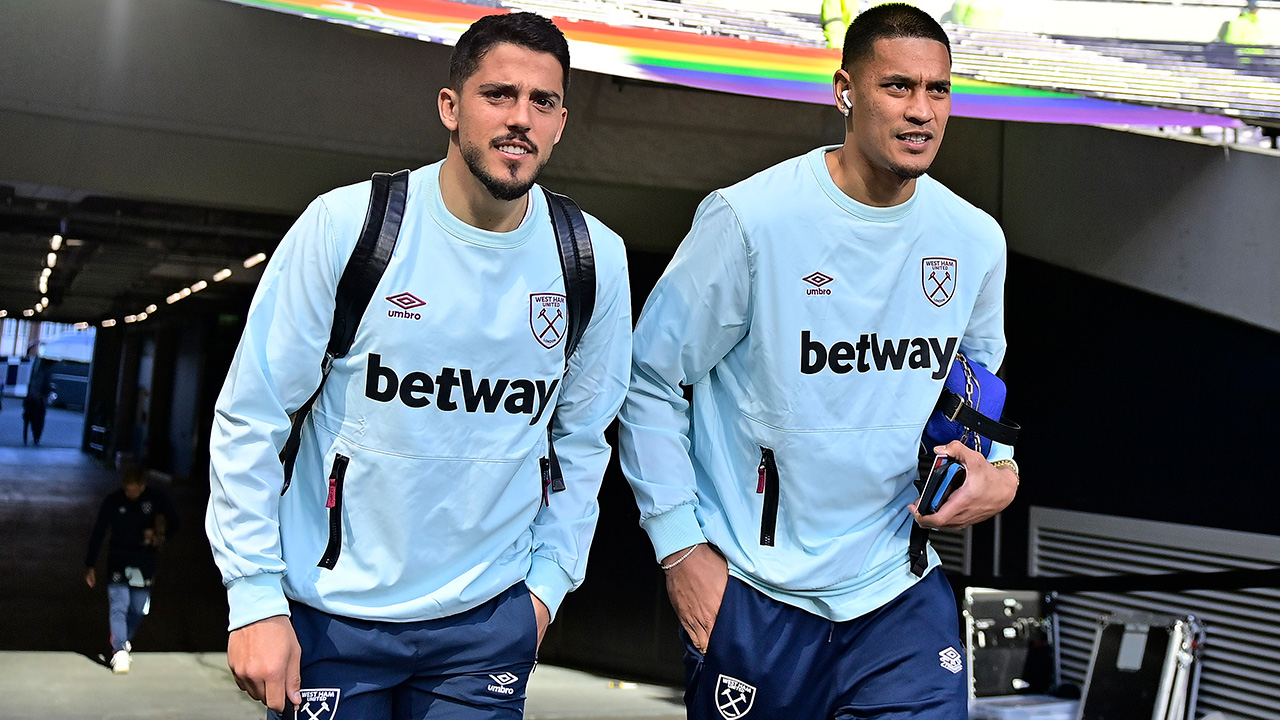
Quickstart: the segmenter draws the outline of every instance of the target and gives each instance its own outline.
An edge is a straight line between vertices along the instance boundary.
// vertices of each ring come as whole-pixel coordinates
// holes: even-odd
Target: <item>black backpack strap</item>
[[[543,188],[558,246],[564,281],[567,309],[567,326],[565,342],[565,361],[566,367],[590,322],[594,309],[596,285],[595,261],[588,228],[583,213],[572,199]],[[547,488],[552,492],[560,492],[566,488],[558,459],[555,453],[551,429],[555,414],[548,423],[548,458],[543,467],[544,499],[548,498]]]
[[[910,571],[918,577],[922,577],[928,566],[927,551],[929,530],[913,522],[909,542]]]
[[[567,333],[565,348],[566,363],[575,350],[592,317],[596,289],[594,256],[589,233],[585,218],[578,206],[568,197],[544,189],[555,233],[558,243],[566,293],[567,309]]]
[[[290,434],[280,455],[284,471],[283,494],[289,487],[300,442],[303,425],[320,394],[335,360],[344,357],[349,351],[362,317],[369,304],[394,250],[407,203],[409,169],[392,174],[378,173],[373,174],[369,205],[361,233],[337,286],[331,334],[322,363],[322,376],[316,391],[293,415]]]
[[[944,387],[934,411],[940,412],[950,421],[959,422],[967,428],[991,440],[1010,446],[1015,445],[1021,429],[1018,424],[990,418],[976,410],[959,395]]]

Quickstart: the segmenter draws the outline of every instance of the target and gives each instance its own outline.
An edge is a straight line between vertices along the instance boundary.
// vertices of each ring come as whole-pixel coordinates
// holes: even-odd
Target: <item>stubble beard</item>
[[[513,176],[508,178],[497,177],[486,169],[483,164],[483,151],[481,147],[473,143],[465,143],[461,149],[464,161],[469,170],[481,183],[495,199],[502,201],[512,201],[521,198],[531,189],[545,164],[545,160],[539,163],[530,178],[526,181],[520,181]]]

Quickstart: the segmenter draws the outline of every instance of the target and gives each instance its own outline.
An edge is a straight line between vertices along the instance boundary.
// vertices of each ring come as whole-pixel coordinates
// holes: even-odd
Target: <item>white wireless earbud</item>
[[[841,109],[844,116],[848,117],[850,114],[851,102],[849,98],[849,92],[847,89],[841,92],[841,97],[844,101],[844,105]]]

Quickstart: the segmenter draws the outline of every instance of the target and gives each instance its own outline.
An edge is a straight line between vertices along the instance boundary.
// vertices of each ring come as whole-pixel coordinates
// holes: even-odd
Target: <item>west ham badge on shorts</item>
[[[941,307],[948,303],[954,295],[956,289],[958,261],[954,259],[941,257],[927,257],[922,259],[922,285],[926,298],[937,307]]]
[[[717,683],[715,691],[715,700],[719,713],[727,720],[736,720],[746,715],[752,708],[756,692],[756,687],[732,677],[720,674]]]
[[[300,689],[302,703],[295,708],[294,720],[332,720],[335,716],[340,694],[340,689]]]
[[[567,328],[567,307],[565,295],[556,293],[539,293],[530,295],[530,326],[536,340],[544,347],[550,349],[559,344]]]

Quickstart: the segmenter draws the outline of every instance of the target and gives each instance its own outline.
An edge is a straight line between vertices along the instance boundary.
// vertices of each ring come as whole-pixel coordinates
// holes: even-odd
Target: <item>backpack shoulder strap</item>
[[[590,322],[594,308],[596,284],[595,263],[588,227],[580,208],[569,198],[543,188],[557,241],[564,281],[567,309],[567,324],[565,344],[565,361],[566,367]],[[549,503],[549,493],[560,492],[566,489],[559,462],[554,449],[552,430],[553,423],[549,422],[547,430],[548,440],[548,457],[542,466],[544,501]]]
[[[595,263],[591,241],[584,215],[574,201],[567,197],[544,189],[558,245],[566,292],[567,314],[567,335],[565,343],[566,365],[575,350],[591,319],[594,307],[596,286]]]
[[[322,363],[322,377],[315,392],[292,417],[291,431],[280,456],[284,471],[283,494],[289,486],[305,420],[321,392],[334,361],[348,354],[359,325],[394,250],[407,203],[407,188],[410,171],[406,169],[393,174],[377,173],[373,175],[369,204],[362,230],[337,286],[331,334]]]

